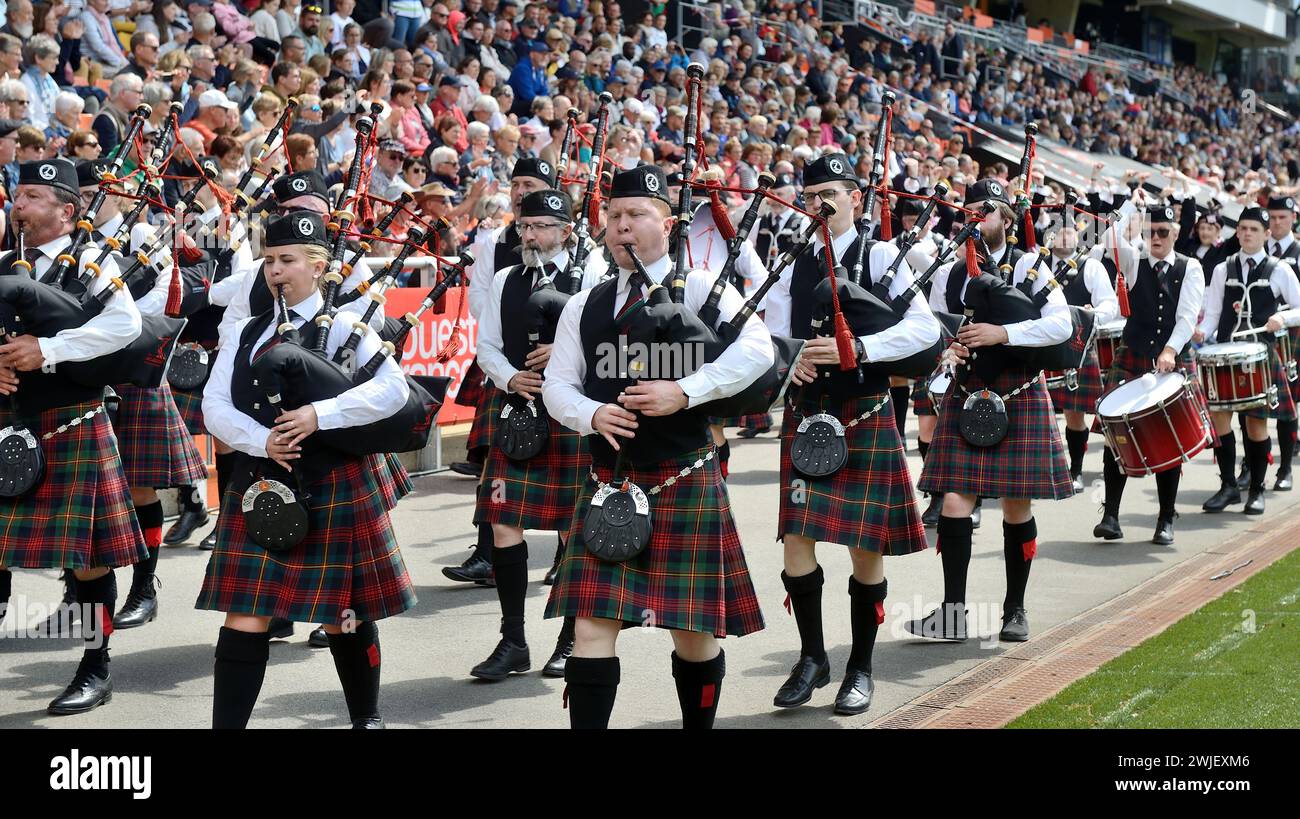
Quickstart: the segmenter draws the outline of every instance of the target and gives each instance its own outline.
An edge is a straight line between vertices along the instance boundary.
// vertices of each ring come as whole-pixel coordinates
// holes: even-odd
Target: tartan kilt
[[[118,452],[116,437],[104,412],[42,442],[47,468],[42,482],[28,495],[17,498],[0,498],[0,565],[9,568],[113,568],[135,564],[148,556]],[[102,401],[89,401],[42,411],[28,426],[38,438],[77,417],[102,406]],[[0,411],[0,428],[13,422],[13,414]]]
[[[929,378],[924,378],[913,379],[911,395],[912,408],[915,415],[920,416],[933,416],[937,414],[928,388]]]
[[[958,421],[965,394],[955,394],[942,404],[934,437],[925,461],[918,488],[927,492],[951,492],[991,498],[1038,499],[1064,499],[1074,495],[1063,444],[1045,385],[1041,375],[1033,386],[1006,402],[1009,426],[1006,438],[996,446],[984,448],[972,446],[960,434]],[[1030,378],[1033,374],[1019,367],[1002,373],[989,388],[1001,395],[1007,394]]]
[[[248,539],[241,507],[241,493],[232,484],[223,497],[215,544],[195,607],[229,613],[287,618],[291,621],[341,625],[347,618],[369,622],[398,614],[416,604],[416,596],[398,546],[382,492],[365,459],[347,460],[309,488],[308,535],[299,546],[287,553],[272,554]],[[251,461],[241,458],[240,470]]]
[[[764,624],[716,458],[651,497],[652,541],[638,557],[622,563],[606,563],[587,552],[579,533],[567,541],[545,612],[547,618],[571,616],[623,620],[625,627],[641,625],[711,634],[718,637],[741,636],[761,630]],[[627,477],[647,491],[709,453],[707,447],[649,468],[628,468]],[[582,483],[575,519],[579,527],[597,486],[589,478]],[[603,477],[609,477],[608,470],[596,470]]]
[[[1293,358],[1300,367],[1300,326],[1288,328],[1293,354]],[[1288,382],[1293,402],[1300,406],[1300,377],[1294,381]]]
[[[903,555],[923,550],[929,547],[912,488],[912,482],[889,402],[882,409],[846,431],[849,460],[836,474],[822,478],[806,478],[794,470],[789,456],[801,416],[789,407],[784,415],[781,433],[781,487],[777,540],[787,534],[804,536],[820,542],[834,543],[885,555]],[[827,411],[846,423],[890,395],[885,393],[843,401],[825,401],[818,407],[800,407],[805,414]]]
[[[1082,367],[1078,368],[1076,376],[1078,385],[1074,391],[1061,387],[1048,390],[1055,410],[1060,411],[1075,411],[1083,413],[1095,412],[1096,403],[1103,393],[1102,378],[1095,349],[1090,348]]]
[[[549,439],[543,451],[527,461],[519,462],[506,457],[497,446],[490,447],[481,482],[486,488],[477,494],[473,523],[492,523],[521,528],[559,532],[567,538],[581,486],[587,479],[590,460],[579,433],[568,429],[553,419],[549,419]]]
[[[484,391],[482,400],[478,403],[467,441],[467,451],[472,452],[476,449],[490,447],[494,444],[497,420],[501,410],[505,394],[502,390],[487,386]]]
[[[708,422],[725,427],[738,427],[742,429],[769,429],[774,423],[771,413],[757,413],[731,417],[710,417]]]
[[[1283,420],[1293,420],[1297,419],[1296,404],[1292,394],[1292,383],[1287,381],[1282,362],[1278,354],[1276,345],[1269,345],[1269,357],[1273,371],[1273,382],[1277,389],[1278,405],[1274,409],[1267,406],[1243,411],[1244,416],[1252,418]]]
[[[413,491],[413,484],[408,474],[398,458],[392,453],[381,455],[371,455],[366,457],[367,467],[375,477],[384,501],[385,508],[390,512],[401,499]]]
[[[202,404],[204,384],[194,390],[188,391],[172,389],[173,400],[182,421],[189,433],[196,436],[206,434],[202,410]]]
[[[146,389],[128,385],[113,385],[122,400],[113,425],[127,482],[132,488],[165,488],[196,485],[208,477],[207,469],[190,433],[186,428],[173,400],[170,387],[165,382],[157,389]]]

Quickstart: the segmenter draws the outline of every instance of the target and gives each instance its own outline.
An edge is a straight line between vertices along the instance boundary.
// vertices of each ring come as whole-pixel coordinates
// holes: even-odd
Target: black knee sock
[[[261,689],[269,656],[269,634],[265,632],[249,633],[222,626],[214,654],[213,729],[241,729],[245,728]]]
[[[1077,478],[1081,474],[1083,458],[1086,451],[1090,432],[1086,430],[1076,430],[1067,428],[1065,434],[1070,462],[1069,470],[1072,477]]]
[[[923,461],[926,459],[931,443],[929,441],[925,441],[918,438],[917,447]]]
[[[573,642],[575,635],[576,618],[572,616],[566,616],[563,620],[562,627],[558,637],[558,641]]]
[[[1128,478],[1119,465],[1117,460],[1109,447],[1105,447],[1103,454],[1103,473],[1105,489],[1104,503],[1105,514],[1117,517],[1123,494]]]
[[[0,569],[0,620],[3,620],[11,594],[12,572],[7,569]]]
[[[890,399],[894,407],[895,423],[899,436],[903,441],[904,450],[906,450],[906,440],[905,436],[906,422],[910,400],[911,389],[907,386],[890,387]]]
[[[113,631],[112,620],[115,609],[117,590],[114,571],[110,569],[107,574],[92,580],[75,579],[76,602],[82,607],[82,629],[84,644],[82,663],[91,667],[100,676],[107,676],[109,639]],[[95,607],[88,611],[86,605]]]
[[[1280,459],[1278,465],[1278,473],[1282,475],[1291,473],[1291,464],[1296,448],[1297,420],[1278,420],[1277,427]]]
[[[526,540],[504,548],[494,548],[491,555],[502,616],[501,634],[508,640],[518,645],[526,645],[524,622],[525,597],[527,592],[528,550]]]
[[[1174,468],[1156,474],[1155,478],[1159,503],[1159,518],[1163,520],[1172,520],[1175,514],[1176,499],[1181,476],[1181,468]]]
[[[1219,467],[1222,484],[1235,486],[1236,477],[1235,473],[1236,467],[1236,432],[1231,431],[1221,436],[1219,445],[1215,452],[1216,461]]]
[[[149,556],[134,565],[133,571],[132,590],[138,590],[149,584],[149,591],[152,591],[151,581],[156,572],[161,543],[161,532],[164,518],[161,500],[142,506],[137,505],[135,509],[140,527],[144,534],[146,545],[149,549]]]
[[[599,658],[571,657],[566,661],[565,674],[566,685],[565,694],[566,706],[570,713],[570,728],[575,729],[606,729],[613,709],[621,674],[619,657]]]
[[[822,661],[825,657],[824,639],[822,620],[822,589],[824,582],[824,572],[818,565],[815,570],[809,574],[791,577],[783,571],[781,577],[790,599],[801,641],[801,654]]]
[[[233,451],[229,453],[217,453],[215,456],[215,467],[217,475],[217,479],[219,495],[223,497],[228,488],[237,456],[237,453]],[[222,502],[219,499],[218,506]]]
[[[1004,600],[1004,615],[1016,608],[1024,608],[1024,596],[1033,558],[1036,554],[1037,542],[1037,529],[1035,519],[1031,517],[1028,521],[1017,524],[1004,523],[1004,557],[1007,586],[1006,596]]]
[[[941,515],[937,527],[937,543],[942,562],[944,579],[944,602],[953,603],[965,603],[967,574],[972,552],[973,525],[970,517],[957,518]]]
[[[1257,492],[1263,490],[1265,481],[1269,455],[1271,450],[1271,438],[1266,438],[1262,441],[1255,441],[1248,438],[1245,442],[1245,446],[1250,472],[1250,489]]]
[[[691,662],[681,659],[675,651],[671,654],[672,670],[682,715],[682,729],[712,729],[725,671],[725,652],[721,651],[714,659],[700,662]]]
[[[847,668],[872,673],[872,656],[879,627],[884,621],[884,601],[887,597],[888,585],[887,580],[882,579],[880,583],[870,585],[862,584],[850,575],[848,589],[851,602],[851,618],[852,646]]]
[[[205,505],[197,487],[190,485],[182,485],[177,487],[177,503],[182,512],[187,509],[203,510]],[[220,480],[218,484],[220,488]]]
[[[489,563],[493,562],[492,552],[494,548],[494,536],[490,523],[479,522],[477,526],[477,540],[473,556],[481,559]],[[479,493],[490,492],[491,489],[480,483],[477,490]]]
[[[381,664],[381,655],[377,625],[372,620],[359,624],[353,633],[327,634],[330,649],[352,721],[379,716],[378,704]]]

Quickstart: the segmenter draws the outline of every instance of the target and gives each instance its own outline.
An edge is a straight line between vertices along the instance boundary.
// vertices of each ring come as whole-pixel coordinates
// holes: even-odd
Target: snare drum
[[[953,378],[952,374],[946,370],[941,369],[928,379],[927,388],[937,415],[943,401],[947,396],[951,389]]]
[[[1285,328],[1276,334],[1277,354],[1283,367],[1283,371],[1288,382],[1296,382],[1298,374],[1292,337],[1290,330]]]
[[[1272,370],[1269,365],[1268,346],[1258,342],[1230,342],[1203,346],[1198,350],[1197,359],[1208,405],[1212,411],[1229,412],[1257,408],[1276,403],[1276,387],[1273,383]]]
[[[1127,475],[1140,476],[1173,469],[1190,460],[1212,442],[1213,434],[1207,408],[1195,382],[1183,373],[1150,373],[1124,383],[1108,391],[1097,403],[1097,420],[1120,466]]]
[[[1111,368],[1126,325],[1126,319],[1121,318],[1099,326],[1096,331],[1096,345],[1099,367],[1103,375]]]

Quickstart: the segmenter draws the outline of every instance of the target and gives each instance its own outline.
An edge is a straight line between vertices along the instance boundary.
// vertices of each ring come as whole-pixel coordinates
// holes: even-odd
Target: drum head
[[[1212,362],[1248,361],[1255,359],[1261,360],[1267,358],[1267,346],[1263,343],[1238,341],[1203,346],[1197,352],[1198,358]]]
[[[1176,394],[1186,383],[1186,377],[1180,373],[1148,373],[1140,377],[1124,383],[1111,390],[1102,397],[1097,406],[1097,415],[1115,417],[1132,414],[1154,407]]]
[[[1111,321],[1097,327],[1096,334],[1098,338],[1116,338],[1121,336],[1126,325],[1126,319],[1120,319]]]

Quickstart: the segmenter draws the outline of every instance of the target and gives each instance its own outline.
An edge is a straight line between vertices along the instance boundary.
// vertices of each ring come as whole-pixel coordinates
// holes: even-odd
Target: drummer
[[[1205,276],[1198,260],[1173,252],[1177,229],[1172,206],[1156,205],[1146,208],[1150,228],[1145,252],[1138,253],[1121,237],[1120,270],[1129,293],[1131,312],[1107,379],[1108,385],[1140,377],[1155,368],[1160,373],[1172,373],[1176,368],[1195,369],[1188,349],[1202,305]],[[1109,446],[1102,455],[1105,493],[1103,518],[1094,529],[1094,537],[1112,540],[1124,537],[1117,515],[1127,479]],[[1159,509],[1153,544],[1172,545],[1176,499],[1182,468],[1173,468],[1155,474]]]
[[[1251,206],[1240,213],[1235,233],[1241,250],[1215,266],[1206,294],[1204,315],[1194,336],[1194,341],[1254,341],[1267,343],[1277,401],[1275,409],[1267,405],[1244,411],[1247,440],[1244,445],[1251,475],[1244,513],[1258,516],[1264,512],[1263,490],[1271,446],[1267,423],[1270,416],[1282,424],[1296,420],[1296,409],[1278,352],[1276,336],[1288,327],[1300,325],[1300,307],[1282,310],[1282,304],[1300,305],[1300,279],[1286,260],[1268,255],[1265,245],[1270,217],[1267,210]],[[1234,475],[1236,453],[1231,411],[1211,411],[1211,416],[1220,441],[1216,454],[1223,486],[1202,505],[1205,512],[1217,513],[1242,500]],[[1290,460],[1295,442],[1288,441],[1279,466],[1278,484],[1291,488]],[[1262,330],[1256,334],[1242,332],[1254,329]]]
[[[1099,327],[1119,317],[1119,306],[1114,288],[1104,267],[1096,258],[1086,257],[1080,266],[1072,270],[1064,262],[1075,252],[1079,239],[1072,206],[1062,205],[1060,211],[1060,229],[1048,237],[1050,255],[1046,258],[1037,254],[1027,254],[1020,259],[1015,272],[1019,279],[1035,264],[1040,265],[1040,275],[1045,275],[1047,269],[1055,271],[1069,305],[1091,308],[1095,315],[1095,324]],[[1066,423],[1065,437],[1069,456],[1069,470],[1076,494],[1084,490],[1081,476],[1082,464],[1090,433],[1085,421],[1086,413],[1092,411],[1103,392],[1096,346],[1090,344],[1082,364],[1075,373],[1076,387],[1066,385],[1049,390],[1055,407],[1063,413]]]

